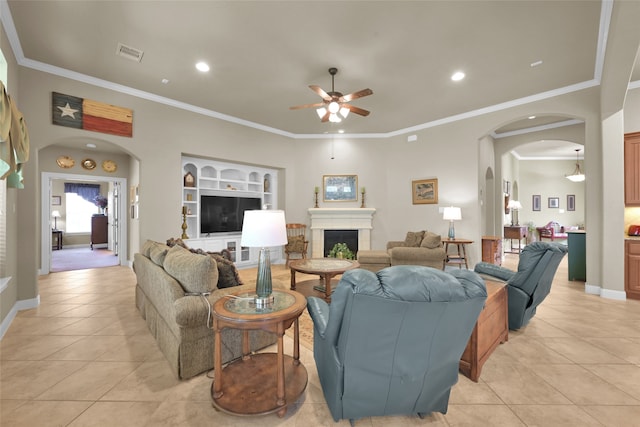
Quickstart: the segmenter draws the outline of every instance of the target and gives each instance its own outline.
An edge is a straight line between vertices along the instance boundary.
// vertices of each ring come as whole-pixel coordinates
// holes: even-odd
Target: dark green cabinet
[[[579,230],[577,231],[572,231],[568,232],[568,279],[572,281],[586,281],[586,232]]]

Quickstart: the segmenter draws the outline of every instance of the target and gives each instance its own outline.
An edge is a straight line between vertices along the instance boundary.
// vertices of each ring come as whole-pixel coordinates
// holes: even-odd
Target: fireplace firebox
[[[337,243],[346,243],[347,247],[355,254],[357,253],[358,249],[358,230],[324,230],[324,257],[328,257],[329,253],[333,247]]]

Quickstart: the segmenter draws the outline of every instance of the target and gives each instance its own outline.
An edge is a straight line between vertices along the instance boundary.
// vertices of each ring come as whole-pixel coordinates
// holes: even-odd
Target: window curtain
[[[95,184],[73,183],[64,183],[64,189],[65,193],[76,193],[85,200],[94,203],[95,201],[95,197],[100,194],[100,185]]]

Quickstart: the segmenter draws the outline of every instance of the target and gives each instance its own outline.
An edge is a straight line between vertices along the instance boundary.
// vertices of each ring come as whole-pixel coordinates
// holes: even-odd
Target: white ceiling
[[[15,1],[3,5],[3,22],[21,65],[73,78],[297,138],[338,132],[375,137],[407,133],[434,123],[506,103],[513,104],[540,93],[557,94],[597,83],[603,52],[598,52],[602,2],[589,0],[557,1],[110,1]],[[374,94],[351,103],[372,112],[367,118],[352,114],[340,124],[321,123],[313,109],[289,110],[290,106],[318,102],[321,98],[307,87],[312,84],[331,90],[330,66],[339,68],[334,88],[344,94],[371,87]],[[145,51],[140,63],[116,55],[118,42]],[[194,64],[200,60],[210,63],[211,71],[205,75],[195,70]],[[468,75],[462,82],[451,82],[450,74],[461,69]],[[640,67],[636,67],[632,81],[640,80]],[[13,20],[15,34],[9,24]]]

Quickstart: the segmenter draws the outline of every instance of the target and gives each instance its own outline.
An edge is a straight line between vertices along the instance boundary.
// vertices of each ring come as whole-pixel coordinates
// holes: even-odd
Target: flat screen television
[[[237,197],[206,195],[201,195],[200,206],[200,230],[201,234],[228,232],[241,232],[245,210],[252,210],[261,209],[261,198]]]

